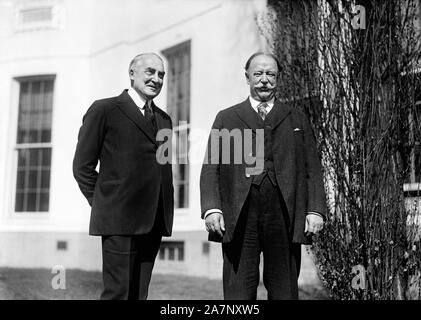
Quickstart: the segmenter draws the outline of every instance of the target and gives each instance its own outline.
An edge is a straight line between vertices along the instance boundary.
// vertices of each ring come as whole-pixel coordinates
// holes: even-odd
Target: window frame
[[[171,117],[173,111],[176,115],[172,117],[173,121],[174,144],[173,149],[173,170],[174,192],[174,206],[176,210],[189,210],[191,201],[190,196],[191,183],[190,185],[191,172],[191,168],[188,157],[190,148],[189,135],[191,124],[191,80],[192,72],[191,68],[192,52],[191,40],[187,40],[161,51],[167,62],[168,70],[167,75],[167,111]],[[187,109],[180,113],[187,115],[187,119],[179,119],[179,114],[177,108],[177,103],[173,106],[170,100],[171,90],[174,90],[172,82],[177,83],[179,82],[176,80],[172,81],[171,76],[172,76],[171,65],[173,57],[183,53],[188,52],[188,70],[184,71],[188,73],[188,83],[186,87],[188,91],[185,98],[187,102]],[[187,150],[185,150],[185,155],[186,161],[180,162],[182,156],[178,153],[179,147],[178,142],[179,144],[178,133],[182,131],[187,131]],[[186,171],[184,180],[176,179],[176,175],[179,171],[180,165],[186,165]],[[184,185],[185,193],[183,198],[184,200],[183,206],[179,206],[178,199],[180,189],[178,189],[180,185]]]
[[[13,125],[11,128],[12,132],[11,151],[13,155],[12,160],[12,175],[10,191],[12,196],[11,195],[10,211],[13,217],[34,218],[38,218],[49,217],[51,210],[51,184],[53,173],[52,175],[53,152],[53,143],[54,111],[56,88],[56,74],[41,74],[39,75],[35,75],[15,77],[13,79],[16,86],[16,90],[14,90],[15,100],[14,106],[16,111],[13,117]],[[49,188],[48,210],[44,211],[16,211],[17,182],[18,174],[19,150],[38,149],[41,148],[48,148],[51,150],[49,164],[50,171],[49,178]],[[18,142],[19,114],[20,110],[19,106],[20,102],[21,84],[24,82],[35,82],[38,81],[53,81],[52,93],[51,110],[50,137],[49,142],[19,143]]]

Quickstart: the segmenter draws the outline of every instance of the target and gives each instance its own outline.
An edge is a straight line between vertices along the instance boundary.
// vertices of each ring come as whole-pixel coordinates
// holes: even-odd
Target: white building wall
[[[156,272],[187,274],[221,278],[222,256],[219,244],[211,243],[209,255],[202,253],[202,243],[208,240],[200,214],[199,175],[208,133],[217,112],[245,99],[248,94],[243,68],[246,60],[254,52],[265,48],[265,40],[260,34],[254,19],[265,7],[265,0],[118,0],[0,0],[0,238],[0,266],[17,267],[40,267],[51,268],[55,265],[90,270],[101,270],[100,238],[88,236],[90,208],[80,191],[72,175],[72,160],[83,115],[94,100],[117,95],[130,85],[127,72],[129,61],[140,52],[160,52],[187,40],[191,40],[191,78],[190,117],[192,137],[191,149],[189,209],[176,209],[173,236],[163,240],[185,241],[185,258],[183,262],[156,260]],[[48,213],[14,214],[14,200],[16,168],[15,150],[18,104],[18,84],[13,78],[22,76],[56,74],[53,111],[50,209]],[[55,4],[59,17],[58,29],[16,32],[15,10],[28,4]],[[156,101],[157,105],[166,110],[166,83]],[[68,247],[65,251],[57,249],[57,241],[65,241]],[[312,276],[314,268],[304,273]]]
[[[87,234],[90,208],[80,192],[72,175],[72,161],[83,114],[95,99],[118,95],[129,86],[127,71],[129,60],[138,53],[151,51],[159,52],[187,40],[191,40],[191,128],[206,136],[217,112],[245,98],[248,90],[244,78],[243,65],[251,53],[262,48],[263,40],[259,33],[253,17],[265,1],[257,0],[242,1],[202,0],[162,0],[154,1],[124,0],[124,7],[121,1],[109,0],[56,0],[14,1],[0,0],[0,41],[2,49],[0,53],[0,181],[0,241],[5,241],[0,259],[0,265],[15,266],[50,266],[54,259],[54,253],[48,251],[48,247],[54,248],[62,233],[69,242],[67,254],[74,267],[96,268],[97,263],[81,262],[77,259],[79,247],[77,233]],[[53,113],[50,209],[48,213],[14,214],[14,197],[17,160],[15,149],[18,109],[18,84],[14,77],[55,74]],[[203,231],[202,238],[207,240],[200,214],[199,181],[200,163],[190,165],[190,208],[176,210],[174,226],[174,232]],[[55,5],[59,13],[58,28],[47,30],[16,31],[16,10],[29,4]],[[197,151],[194,158],[202,160],[206,139],[193,142],[191,148]],[[166,84],[155,102],[166,110]],[[93,239],[87,247],[99,247]],[[37,255],[38,259],[28,258]]]

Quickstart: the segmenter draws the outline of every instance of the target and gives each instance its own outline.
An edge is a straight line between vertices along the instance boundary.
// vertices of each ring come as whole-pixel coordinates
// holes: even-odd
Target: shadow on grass
[[[22,269],[0,268],[0,299],[27,300],[95,300],[99,298],[102,288],[102,277],[100,272],[93,272],[78,270],[66,270],[66,289],[52,289],[52,281],[55,275],[50,270],[44,269]],[[222,290],[222,281],[203,278],[180,275],[170,275],[154,274],[151,281],[148,300],[219,300],[223,299]],[[308,285],[300,287],[300,299],[306,300],[311,299],[329,299],[322,287]],[[261,283],[258,289],[258,300],[266,300],[266,291]]]

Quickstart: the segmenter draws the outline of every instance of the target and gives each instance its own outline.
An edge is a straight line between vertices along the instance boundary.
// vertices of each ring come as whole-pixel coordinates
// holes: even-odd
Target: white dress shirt
[[[144,109],[143,109],[146,102],[148,102],[148,105],[150,109],[152,100],[149,100],[147,101],[136,92],[136,90],[131,87],[131,88],[128,89],[128,93],[131,98],[142,113],[144,116]]]
[[[258,112],[258,106],[263,102],[256,100],[250,96],[249,95],[249,100],[253,109],[254,109],[257,114]],[[266,111],[267,111],[266,114],[268,114],[272,109],[274,105],[274,98],[273,98],[265,103],[267,104]]]

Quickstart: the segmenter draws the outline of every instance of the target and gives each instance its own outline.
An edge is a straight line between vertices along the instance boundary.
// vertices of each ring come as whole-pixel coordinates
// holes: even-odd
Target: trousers
[[[153,228],[148,234],[123,236],[119,235],[102,236],[103,280],[103,291],[100,298],[102,300],[146,300],[148,295],[148,289],[156,256],[159,250],[162,238],[163,218],[162,214],[157,214]]]
[[[252,184],[245,204],[238,220],[232,242],[222,244],[223,262],[223,283],[224,299],[231,300],[255,300],[257,296],[257,289],[260,279],[260,257],[263,252],[263,282],[270,300],[298,299],[298,280],[301,258],[301,244],[293,244],[288,233],[290,223],[286,206],[278,186],[273,183],[267,174],[259,185]]]

